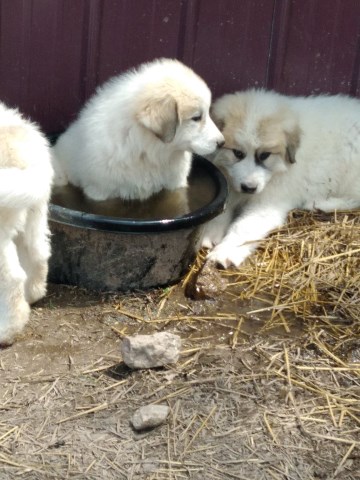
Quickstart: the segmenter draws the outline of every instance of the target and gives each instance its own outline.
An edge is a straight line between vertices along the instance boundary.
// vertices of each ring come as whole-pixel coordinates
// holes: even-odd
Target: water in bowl
[[[179,189],[173,191],[163,190],[145,201],[129,200],[124,200],[117,198],[99,202],[90,199],[85,196],[79,188],[69,185],[62,187],[54,187],[51,203],[73,210],[100,215],[127,219],[127,218],[148,220],[167,219],[179,217],[203,207],[212,201],[215,197],[217,193],[217,188],[213,179],[205,168],[200,165],[194,165],[189,178],[188,187]]]

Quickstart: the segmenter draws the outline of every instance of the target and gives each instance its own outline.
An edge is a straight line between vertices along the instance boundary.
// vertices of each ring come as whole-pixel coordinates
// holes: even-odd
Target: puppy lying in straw
[[[0,102],[0,344],[10,344],[29,318],[30,304],[45,296],[48,258],[50,254],[49,235],[47,223],[47,212],[53,174],[51,164],[49,147],[46,139],[35,125],[26,120],[15,110],[8,109]]]
[[[338,209],[352,209],[360,207],[360,100],[343,96],[288,97],[267,91],[252,90],[223,96],[213,104],[213,118],[224,134],[226,146],[215,156],[214,161],[225,173],[232,188],[228,207],[224,214],[208,224],[203,239],[203,246],[213,248],[208,255],[209,259],[225,267],[240,265],[256,247],[257,241],[265,238],[270,231],[284,224],[289,211],[296,208],[309,210],[318,209],[326,212]]]
[[[210,118],[209,113],[211,94],[204,81],[190,69],[176,60],[162,59],[141,65],[138,69],[113,78],[99,89],[85,106],[77,119],[58,140],[54,148],[55,158],[55,185],[64,185],[69,182],[81,188],[87,196],[95,200],[104,200],[115,197],[144,200],[163,189],[173,190],[187,185],[187,179],[191,164],[192,153],[203,155],[209,154],[223,144],[223,136]]]

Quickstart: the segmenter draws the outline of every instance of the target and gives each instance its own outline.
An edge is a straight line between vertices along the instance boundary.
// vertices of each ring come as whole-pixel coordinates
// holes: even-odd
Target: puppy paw
[[[42,298],[46,295],[46,283],[41,282],[37,283],[33,283],[31,286],[27,286],[25,293],[25,296],[26,300],[30,305],[36,302]]]
[[[8,312],[0,318],[0,347],[4,347],[9,346],[14,343],[17,336],[22,330],[29,319],[30,309],[29,305],[23,300],[19,302],[19,304],[15,305],[13,309]]]
[[[248,246],[244,245],[239,246],[233,245],[223,242],[218,245],[212,250],[208,253],[207,259],[211,262],[216,264],[226,269],[232,266],[239,267],[243,261],[251,254],[251,250]]]

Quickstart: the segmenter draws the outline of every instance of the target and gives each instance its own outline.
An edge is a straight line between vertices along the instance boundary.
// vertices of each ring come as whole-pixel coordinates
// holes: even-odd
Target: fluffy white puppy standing
[[[63,185],[69,182],[82,188],[86,195],[95,200],[104,200],[115,197],[144,200],[164,188],[171,190],[186,186],[191,163],[191,153],[207,155],[223,144],[223,136],[210,118],[209,113],[211,94],[204,81],[189,68],[176,60],[168,59],[159,59],[141,66],[122,75],[115,77],[99,88],[80,113],[78,117],[58,140],[54,148],[55,160],[55,185]]]
[[[239,266],[256,247],[256,241],[265,238],[270,231],[284,224],[289,211],[296,208],[309,210],[318,209],[328,212],[338,209],[351,209],[360,207],[360,100],[344,96],[288,97],[272,92],[260,90],[252,90],[222,96],[213,104],[213,117],[225,136],[225,147],[215,157],[214,161],[225,173],[232,188],[228,207],[224,214],[208,224],[203,239],[203,246],[214,247],[209,254],[209,259],[225,267],[232,265]]]
[[[30,304],[38,300],[45,295],[48,260],[50,254],[49,235],[47,223],[47,212],[53,172],[51,167],[50,150],[46,139],[35,125],[24,119],[17,110],[9,109],[0,102],[0,344],[10,344],[29,318]]]

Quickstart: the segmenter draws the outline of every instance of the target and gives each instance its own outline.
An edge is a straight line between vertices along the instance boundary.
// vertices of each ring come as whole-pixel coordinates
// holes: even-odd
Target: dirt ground
[[[286,322],[267,323],[272,307],[262,299],[245,300],[233,275],[222,277],[221,292],[199,300],[187,298],[181,283],[173,287],[136,294],[95,294],[74,287],[50,285],[47,297],[33,308],[31,320],[16,344],[0,351],[0,479],[9,479],[167,479],[171,480],[266,479],[306,480],[311,479],[360,479],[360,353],[358,321],[339,315],[310,315],[306,318],[288,317]],[[123,364],[120,353],[121,337],[136,333],[150,333],[164,330],[179,334],[182,339],[182,354],[178,364],[157,369],[132,371]],[[168,404],[172,410],[166,424],[149,431],[135,433],[129,420],[137,408],[150,403]]]

